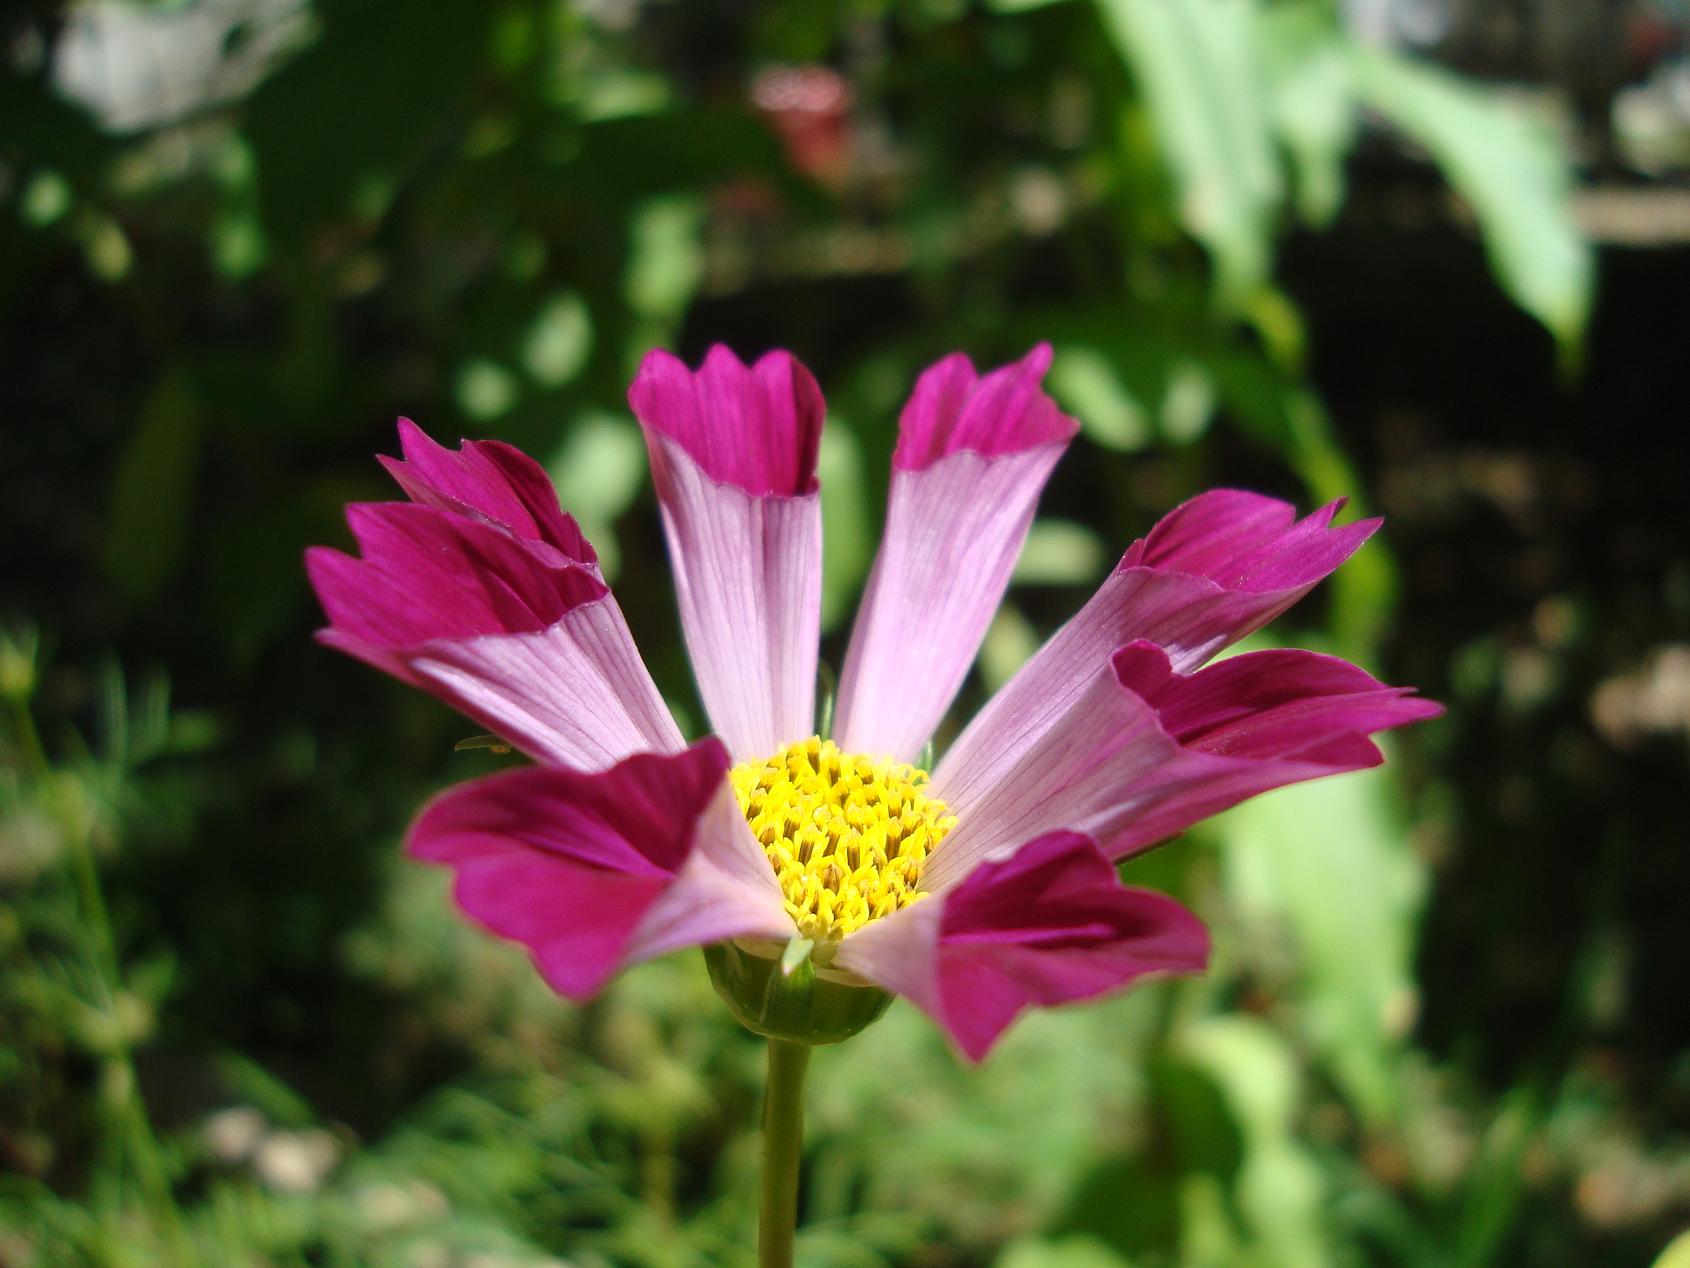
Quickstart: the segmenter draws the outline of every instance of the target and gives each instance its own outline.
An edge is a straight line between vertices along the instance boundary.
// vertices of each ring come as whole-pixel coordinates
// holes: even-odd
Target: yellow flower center
[[[815,737],[785,746],[766,760],[740,763],[728,774],[740,806],[776,872],[788,910],[804,937],[831,941],[924,897],[918,888],[924,861],[956,822],[943,803],[923,792],[929,774],[911,765],[841,752],[833,741]]]

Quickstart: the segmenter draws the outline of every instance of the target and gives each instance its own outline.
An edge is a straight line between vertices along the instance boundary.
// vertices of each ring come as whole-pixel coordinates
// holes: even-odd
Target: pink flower
[[[1181,505],[1132,546],[1095,595],[978,714],[928,775],[914,766],[959,689],[1005,588],[1046,478],[1078,427],[1040,388],[1052,354],[1047,346],[982,377],[958,354],[923,373],[901,417],[884,535],[843,664],[831,738],[814,735],[822,535],[816,462],[825,404],[812,376],[786,352],[747,366],[718,346],[696,372],[661,350],[647,356],[629,396],[647,438],[689,652],[714,734],[688,746],[662,702],[589,546],[534,461],[496,441],[447,450],[401,420],[402,460],[382,459],[411,501],[349,507],[360,557],[315,547],[306,564],[330,621],[320,639],[445,700],[534,759],[532,766],[471,781],[434,799],[409,830],[410,854],[454,869],[456,902],[487,929],[526,945],[544,978],[566,997],[588,998],[621,968],[682,947],[733,941],[771,955],[802,934],[820,974],[908,996],[976,1060],[1023,1009],[1099,996],[1151,973],[1200,971],[1209,947],[1200,921],[1168,897],[1120,885],[1114,864],[1257,792],[1382,761],[1369,734],[1437,715],[1439,708],[1329,655],[1273,649],[1203,664],[1295,603],[1376,531],[1376,519],[1335,527],[1337,502],[1299,521],[1289,504],[1247,492],[1215,490]]]

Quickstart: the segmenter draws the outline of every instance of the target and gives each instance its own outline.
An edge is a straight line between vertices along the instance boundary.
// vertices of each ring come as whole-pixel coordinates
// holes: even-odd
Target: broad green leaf
[[[1358,120],[1348,48],[1328,6],[1300,3],[1268,5],[1259,22],[1261,63],[1265,79],[1273,128],[1290,155],[1297,213],[1306,221],[1317,226],[1327,224],[1342,204],[1345,186],[1344,159],[1354,140]]]
[[[1244,918],[1287,933],[1296,953],[1294,989],[1304,1031],[1365,1117],[1377,1121],[1389,1113],[1397,1098],[1394,1059],[1418,1004],[1412,971],[1415,930],[1425,891],[1424,869],[1410,851],[1399,824],[1389,776],[1383,770],[1350,774],[1282,790],[1248,802],[1216,820],[1222,843],[1226,884]]]
[[[1256,48],[1257,5],[1247,0],[1099,0],[1105,23],[1135,77],[1153,122],[1157,141],[1173,177],[1182,224],[1211,252],[1223,298],[1238,303],[1266,278],[1270,265],[1274,217],[1283,195],[1282,180],[1268,125],[1269,111]]]
[[[1299,1073],[1287,1040],[1262,1020],[1243,1015],[1210,1017],[1189,1028],[1180,1038],[1180,1054],[1207,1074],[1217,1085],[1243,1140],[1243,1156],[1234,1182],[1236,1203],[1262,1253],[1261,1262],[1291,1268],[1314,1268],[1328,1261],[1323,1249],[1321,1173],[1315,1161],[1295,1137],[1295,1120],[1299,1099]]]
[[[1577,346],[1588,316],[1593,289],[1593,254],[1574,223],[1570,201],[1573,179],[1559,142],[1545,122],[1515,108],[1495,93],[1468,85],[1451,74],[1379,49],[1355,48],[1353,55],[1358,94],[1427,151],[1476,215],[1492,268],[1502,286],[1522,308],[1541,320],[1565,349]]]

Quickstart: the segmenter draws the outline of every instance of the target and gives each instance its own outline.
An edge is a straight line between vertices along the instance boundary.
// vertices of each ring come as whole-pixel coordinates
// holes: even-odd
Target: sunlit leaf
[[[1273,127],[1290,155],[1296,211],[1305,221],[1318,226],[1328,223],[1342,204],[1345,185],[1344,161],[1356,135],[1358,120],[1347,42],[1326,5],[1305,3],[1282,3],[1266,6],[1260,18],[1260,51]]]
[[[480,422],[490,421],[506,413],[515,403],[519,390],[516,378],[507,368],[488,358],[476,357],[466,362],[457,374],[456,393],[459,406],[471,419]]]
[[[1672,1240],[1653,1263],[1652,1268],[1690,1268],[1690,1231],[1686,1231]]]
[[[1594,277],[1592,252],[1573,220],[1570,199],[1573,178],[1562,148],[1546,122],[1513,107],[1495,93],[1466,84],[1447,72],[1382,50],[1358,47],[1354,53],[1356,87],[1363,98],[1429,153],[1476,215],[1496,278],[1520,306],[1544,323],[1565,348],[1577,343],[1589,314]]]
[[[864,490],[863,455],[855,432],[843,425],[831,425],[824,429],[818,459],[818,473],[822,489],[823,561],[821,620],[823,630],[833,629],[848,616],[851,603],[863,581],[875,548]]]
[[[1143,409],[1108,358],[1095,349],[1066,343],[1056,354],[1049,375],[1049,389],[1063,407],[1078,418],[1085,436],[1104,447],[1126,452],[1140,450],[1151,440],[1151,431]]]
[[[618,576],[620,557],[612,526],[637,495],[646,478],[645,448],[637,427],[629,418],[595,410],[578,418],[549,467],[562,505],[576,518],[599,554],[601,568],[611,580]]]
[[[986,633],[979,654],[979,671],[988,690],[995,690],[1003,685],[1038,648],[1040,640],[1036,630],[1028,619],[1012,604],[1007,602],[1000,607]]]
[[[1222,295],[1235,301],[1247,295],[1267,274],[1271,260],[1272,223],[1284,189],[1268,125],[1269,111],[1255,48],[1257,7],[1251,0],[1098,0],[1107,26],[1134,75],[1153,120],[1157,140],[1174,180],[1182,224],[1211,251]]]
[[[1245,803],[1214,822],[1222,842],[1226,883],[1243,916],[1288,933],[1297,954],[1294,985],[1301,1025],[1363,1114],[1375,1120],[1387,1114],[1398,1098],[1394,1059],[1418,1009],[1412,969],[1415,931],[1425,889],[1424,868],[1410,850],[1399,822],[1389,774],[1373,770],[1284,789]]]
[[[1035,522],[1015,566],[1012,581],[1020,584],[1073,585],[1096,581],[1102,574],[1108,555],[1097,533],[1083,525],[1069,521],[1046,518]]]
[[[996,1261],[996,1268],[1130,1268],[1130,1262],[1097,1241],[1084,1237],[1068,1237],[1057,1241],[1035,1240],[1018,1241],[1007,1246]]]
[[[550,298],[541,308],[530,329],[522,353],[523,366],[535,381],[547,387],[560,387],[575,378],[588,358],[592,345],[592,328],[591,315],[583,298],[577,292],[565,291]]]
[[[630,256],[624,280],[624,295],[630,307],[640,315],[662,318],[676,318],[693,295],[701,278],[703,265],[700,238],[702,207],[691,197],[678,196],[655,199],[639,210],[630,227]]]
[[[1235,1180],[1236,1202],[1266,1263],[1292,1268],[1316,1268],[1327,1261],[1322,1214],[1322,1178],[1314,1158],[1297,1139],[1298,1073],[1292,1051],[1286,1039],[1261,1020],[1241,1015],[1206,1018],[1181,1035],[1180,1053],[1215,1080],[1241,1133],[1244,1151]]]

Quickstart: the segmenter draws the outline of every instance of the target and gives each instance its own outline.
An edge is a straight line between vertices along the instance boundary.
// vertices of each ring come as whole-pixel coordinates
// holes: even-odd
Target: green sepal
[[[788,954],[758,955],[735,943],[714,944],[703,949],[714,988],[743,1026],[762,1036],[813,1046],[838,1043],[856,1034],[884,1014],[892,997],[876,988],[850,984],[818,970],[808,954],[792,950],[804,940],[795,940],[786,947]]]

